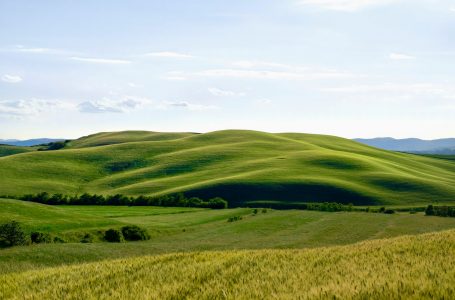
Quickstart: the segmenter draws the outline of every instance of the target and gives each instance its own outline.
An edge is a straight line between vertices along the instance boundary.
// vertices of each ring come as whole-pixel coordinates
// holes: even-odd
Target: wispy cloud
[[[219,108],[217,106],[209,105],[198,104],[192,103],[185,101],[178,101],[172,102],[167,101],[169,102],[164,102],[165,108],[175,108],[186,109],[192,111],[196,111],[211,110]]]
[[[220,88],[211,87],[213,88],[208,88],[209,93],[215,96],[222,97],[242,97],[246,95],[246,94],[242,92],[237,92],[228,90],[218,89]]]
[[[34,98],[30,99],[8,100],[0,100],[0,115],[6,115],[18,117],[25,116],[29,116],[36,115],[53,110],[58,108],[62,108],[67,106],[64,102],[56,100],[49,100],[37,99]]]
[[[392,53],[390,54],[389,55],[389,59],[394,60],[412,60],[416,59],[416,57],[411,55],[400,53]]]
[[[301,0],[297,1],[297,5],[310,6],[321,9],[341,11],[349,12],[353,12],[373,6],[389,4],[395,2],[399,2],[399,0]]]
[[[130,64],[131,62],[130,60],[118,59],[95,58],[89,57],[78,57],[72,56],[74,57],[70,57],[71,60],[88,63],[101,64],[110,64],[119,65]]]
[[[14,52],[28,54],[37,54],[58,55],[68,55],[73,54],[74,56],[77,52],[61,49],[42,47],[28,47],[21,45],[14,45],[16,46],[5,48],[3,48],[2,51]]]
[[[85,101],[78,104],[77,107],[78,110],[83,113],[123,113],[131,111],[143,106],[151,102],[151,100],[143,98],[131,97],[126,97],[120,100],[113,100],[108,98],[104,98],[100,100]]]
[[[175,52],[163,51],[165,52],[153,52],[144,54],[144,56],[149,57],[167,58],[186,59],[193,58],[193,56],[188,54],[181,53]]]
[[[332,70],[320,71],[322,70],[292,71],[283,71],[261,70],[253,70],[231,69],[211,69],[194,73],[195,75],[203,77],[225,77],[249,79],[257,79],[280,80],[310,80],[333,79],[351,78],[355,75],[349,73]]]
[[[3,81],[9,83],[18,83],[22,81],[23,80],[21,76],[17,75],[14,75],[6,74],[1,77],[2,82]]]

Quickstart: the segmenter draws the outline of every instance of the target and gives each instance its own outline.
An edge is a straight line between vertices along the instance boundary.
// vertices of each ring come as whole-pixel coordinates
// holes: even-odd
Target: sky
[[[455,0],[439,0],[127,0],[0,0],[0,139],[22,139],[42,137],[73,138],[102,131],[137,130],[203,132],[226,129],[247,129],[274,132],[299,132],[329,134],[350,138],[363,137],[415,137],[430,139],[455,136]]]

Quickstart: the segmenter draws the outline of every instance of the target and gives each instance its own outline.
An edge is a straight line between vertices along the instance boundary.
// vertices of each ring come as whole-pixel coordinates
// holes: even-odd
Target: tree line
[[[455,207],[445,206],[438,206],[428,205],[428,206],[425,211],[425,215],[430,216],[450,217],[455,217]]]
[[[45,192],[34,194],[28,194],[18,198],[21,200],[51,205],[100,205],[123,206],[151,206],[174,207],[195,207],[200,208],[223,209],[228,208],[228,202],[220,197],[217,197],[206,200],[196,197],[192,197],[188,198],[182,193],[160,196],[146,196],[142,195],[136,197],[119,194],[111,195],[102,195],[85,193],[80,195],[74,195],[72,196],[60,194],[50,194]]]

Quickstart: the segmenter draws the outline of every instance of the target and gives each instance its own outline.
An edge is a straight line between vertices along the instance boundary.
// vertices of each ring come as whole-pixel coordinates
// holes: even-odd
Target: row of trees
[[[428,205],[428,206],[425,211],[425,214],[428,216],[432,216],[451,217],[455,217],[455,207],[443,206],[438,206]]]
[[[102,205],[125,206],[153,206],[176,207],[193,207],[219,209],[224,209],[228,207],[228,202],[220,197],[213,198],[208,200],[204,200],[197,197],[188,198],[182,193],[172,195],[158,196],[142,196],[133,197],[120,194],[106,196],[102,195],[83,193],[85,194],[71,196],[60,194],[50,194],[46,192],[35,194],[28,194],[20,197],[21,200],[51,205]]]

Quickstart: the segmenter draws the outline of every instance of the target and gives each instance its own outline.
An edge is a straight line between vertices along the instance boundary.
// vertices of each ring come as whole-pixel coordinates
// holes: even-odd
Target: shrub
[[[32,232],[31,235],[31,242],[36,244],[43,243],[51,243],[52,241],[52,239],[49,233],[37,232]]]
[[[120,243],[124,241],[124,239],[123,235],[121,231],[117,229],[110,229],[105,232],[104,238],[106,241],[111,242]]]
[[[65,243],[66,241],[62,238],[58,236],[55,236],[53,240],[54,243]]]
[[[396,212],[392,209],[387,209],[383,211],[385,212],[383,213],[388,214],[393,214]]]
[[[384,208],[386,207],[381,207],[379,210],[380,213],[384,213],[386,209]]]
[[[434,209],[433,205],[428,205],[428,206],[425,211],[425,215],[430,216],[434,215]]]
[[[129,226],[125,226],[121,228],[121,231],[125,240],[130,241],[150,240],[150,236],[148,232],[143,228],[139,227],[135,225],[131,225]]]
[[[86,233],[81,240],[81,243],[92,243],[93,241],[93,237],[90,233]]]
[[[262,211],[262,213],[267,213],[267,209],[265,208],[263,208]]]
[[[0,246],[4,246],[7,247],[12,246],[23,245],[27,244],[28,240],[24,231],[22,227],[19,223],[15,221],[11,221],[0,225]]]
[[[253,209],[253,212],[252,212],[255,216],[258,212],[258,209]]]
[[[203,206],[214,209],[226,209],[228,206],[228,202],[225,200],[219,197],[218,197],[210,199],[208,202],[203,203]]]
[[[240,216],[232,216],[234,217],[229,217],[228,220],[228,222],[233,222],[237,221],[242,220],[242,217]]]

